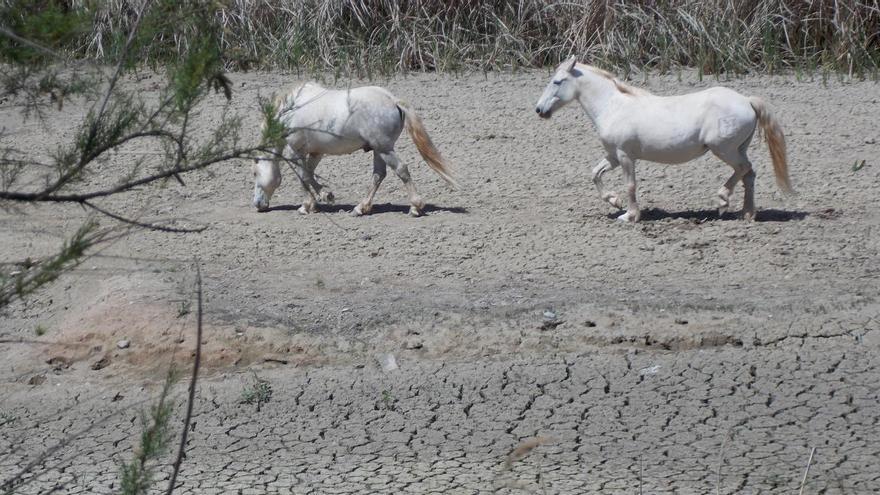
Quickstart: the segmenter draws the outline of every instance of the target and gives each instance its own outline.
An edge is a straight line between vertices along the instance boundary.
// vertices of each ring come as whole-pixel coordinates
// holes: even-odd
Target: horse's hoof
[[[333,193],[329,191],[322,191],[320,195],[320,198],[321,202],[333,203],[335,201],[335,197]]]
[[[352,216],[360,216],[367,215],[371,212],[371,207],[366,207],[362,205],[358,204],[351,212]]]
[[[743,214],[743,220],[747,222],[751,222],[755,220],[755,212],[753,211],[744,211]]]
[[[630,212],[626,212],[616,218],[617,221],[625,223],[634,223],[638,222],[640,214],[636,213]]]
[[[409,213],[412,217],[419,217],[423,215],[423,211],[415,206],[411,206]]]
[[[317,212],[318,210],[317,206],[315,205],[308,206],[304,204],[298,209],[298,212],[303,215],[306,215]]]
[[[619,209],[623,209],[623,206],[621,201],[617,195],[613,194],[608,194],[610,195],[606,195],[604,199],[612,206]]]

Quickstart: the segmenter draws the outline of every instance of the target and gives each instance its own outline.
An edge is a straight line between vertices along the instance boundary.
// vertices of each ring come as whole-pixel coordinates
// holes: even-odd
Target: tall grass
[[[705,73],[730,73],[817,70],[838,71],[857,76],[875,75],[880,67],[880,0],[572,0],[557,2],[542,0],[485,1],[461,0],[228,0],[215,3],[214,21],[222,33],[221,42],[228,66],[240,68],[284,68],[310,71],[327,70],[364,75],[413,70],[422,71],[491,70],[552,65],[571,53],[593,63],[626,72],[645,67],[661,70],[684,66],[698,68]],[[114,53],[115,33],[130,22],[135,0],[111,0],[98,3],[93,30],[76,48],[80,55],[105,57]],[[183,49],[192,33],[174,29],[173,13],[169,13],[167,25],[156,32],[147,58],[166,57]]]

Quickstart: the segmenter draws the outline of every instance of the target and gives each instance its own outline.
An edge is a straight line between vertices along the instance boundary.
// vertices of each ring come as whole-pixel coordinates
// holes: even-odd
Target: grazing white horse
[[[785,193],[792,193],[787,167],[785,140],[781,128],[761,98],[744,96],[728,88],[717,87],[686,95],[661,97],[623,83],[601,69],[578,63],[574,56],[560,65],[537,103],[536,112],[543,118],[550,118],[554,112],[573,100],[577,100],[594,124],[605,150],[605,156],[593,170],[593,180],[602,198],[617,208],[622,208],[622,202],[615,192],[605,191],[602,180],[603,174],[619,165],[623,171],[628,197],[626,212],[617,218],[621,221],[638,222],[640,215],[636,194],[635,162],[640,159],[669,164],[685,163],[710,151],[733,168],[734,172],[717,193],[719,212],[725,212],[730,204],[730,197],[737,182],[742,181],[744,188],[743,216],[749,221],[755,216],[754,193],[755,174],[746,152],[759,123],[764,132],[772,160],[778,186]]]
[[[288,132],[284,149],[275,150],[275,156],[257,158],[252,168],[255,181],[253,204],[260,211],[267,211],[271,197],[281,182],[279,155],[292,159],[306,196],[298,212],[305,214],[317,211],[316,197],[322,201],[332,201],[334,196],[315,180],[314,171],[323,156],[348,154],[360,150],[373,151],[373,169],[372,182],[366,198],[355,207],[352,213],[359,216],[370,213],[375,194],[386,174],[386,166],[391,167],[407,188],[411,205],[410,215],[421,216],[425,204],[418,194],[406,165],[399,161],[394,150],[395,143],[405,126],[423,159],[437,174],[452,186],[458,186],[441,154],[433,144],[417,114],[388,91],[379,87],[362,87],[345,90],[326,89],[314,83],[306,83],[276,99],[277,117]]]

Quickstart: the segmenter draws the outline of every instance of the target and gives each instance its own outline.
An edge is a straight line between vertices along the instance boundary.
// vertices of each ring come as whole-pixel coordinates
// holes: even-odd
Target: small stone
[[[54,368],[52,369],[57,372],[67,369],[72,365],[71,361],[67,357],[57,356],[53,357],[45,362]]]
[[[872,137],[867,137],[864,142],[867,144],[874,144],[876,143],[876,139]]]
[[[557,314],[553,311],[549,310],[545,310],[543,313],[543,317],[548,320],[555,320],[557,316]]]
[[[97,371],[102,369],[105,368],[110,365],[110,358],[107,356],[105,356],[100,359],[91,365],[91,369]]]
[[[125,349],[129,348],[130,344],[130,340],[124,339],[117,342],[117,348],[121,349]]]
[[[28,381],[29,386],[30,385],[35,386],[43,384],[46,380],[46,376],[41,374],[42,375],[35,375],[31,377]]]
[[[646,375],[653,375],[658,373],[661,367],[660,365],[653,365],[655,366],[646,367],[639,370],[639,374],[643,376]]]
[[[383,370],[387,372],[393,371],[398,369],[398,365],[394,356],[395,355],[388,353],[390,354],[380,354],[377,358]]]

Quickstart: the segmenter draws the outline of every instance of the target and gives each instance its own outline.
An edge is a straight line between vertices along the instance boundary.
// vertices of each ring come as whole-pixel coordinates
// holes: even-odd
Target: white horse
[[[772,160],[778,186],[785,193],[792,193],[787,167],[785,140],[781,128],[761,98],[744,96],[728,88],[717,87],[686,95],[661,97],[623,83],[601,69],[580,63],[573,57],[559,66],[535,107],[541,118],[550,118],[556,110],[576,99],[594,124],[605,150],[605,157],[593,170],[593,180],[601,197],[615,207],[622,208],[622,202],[616,193],[604,190],[602,179],[604,173],[620,165],[627,185],[628,200],[626,211],[617,220],[635,222],[641,217],[636,197],[635,161],[639,159],[671,164],[683,163],[701,156],[709,150],[733,168],[734,172],[717,193],[719,212],[725,212],[730,204],[730,197],[737,182],[742,181],[744,188],[743,216],[749,221],[755,216],[754,193],[755,174],[746,152],[759,123],[764,132]]]
[[[373,169],[372,182],[366,198],[355,207],[352,213],[359,216],[370,213],[375,194],[386,174],[386,166],[391,167],[407,188],[411,205],[410,215],[421,216],[425,204],[418,194],[407,167],[398,160],[393,147],[405,126],[421,155],[432,169],[453,187],[458,185],[441,154],[433,144],[417,114],[388,91],[379,87],[362,87],[345,90],[330,90],[313,83],[307,83],[276,99],[277,117],[287,130],[286,143],[283,149],[276,149],[274,156],[257,158],[252,168],[255,181],[253,204],[260,211],[267,211],[271,197],[281,182],[279,155],[292,159],[306,196],[298,212],[305,214],[317,211],[316,197],[322,201],[332,201],[334,196],[315,180],[314,171],[323,156],[349,154],[358,150],[373,151]]]

